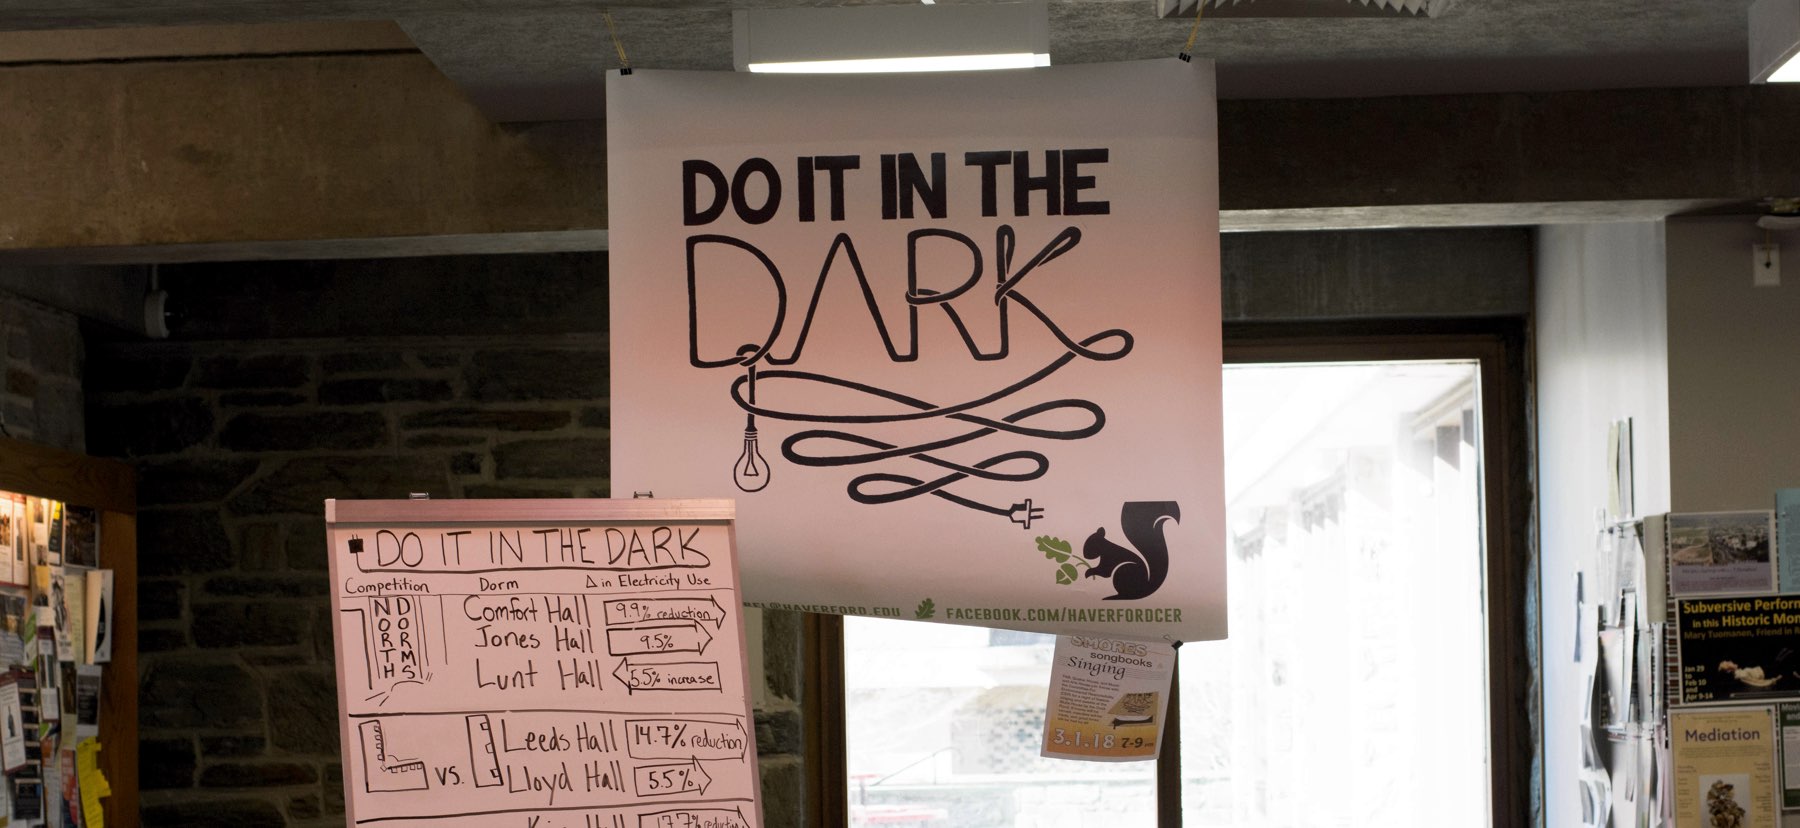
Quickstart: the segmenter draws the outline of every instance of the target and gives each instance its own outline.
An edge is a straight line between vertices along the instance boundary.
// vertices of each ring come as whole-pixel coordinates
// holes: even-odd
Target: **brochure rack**
[[[1800,823],[1800,757],[1784,758],[1789,742],[1800,746],[1800,586],[1783,582],[1775,512],[1757,511],[1658,514],[1604,525],[1598,534],[1597,566],[1579,582],[1581,624],[1575,657],[1589,677],[1590,699],[1584,715],[1582,789],[1585,826],[1735,826],[1769,828]]]

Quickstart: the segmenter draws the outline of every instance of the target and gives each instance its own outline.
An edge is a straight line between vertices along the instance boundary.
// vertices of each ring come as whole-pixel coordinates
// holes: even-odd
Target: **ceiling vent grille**
[[[1206,18],[1423,18],[1440,16],[1455,4],[1458,0],[1155,0],[1158,18],[1194,18],[1203,4]]]

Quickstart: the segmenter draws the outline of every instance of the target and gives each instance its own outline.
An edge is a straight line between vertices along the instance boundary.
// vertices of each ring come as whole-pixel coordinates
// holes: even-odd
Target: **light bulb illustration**
[[[740,490],[749,493],[760,491],[769,484],[771,469],[759,449],[755,413],[747,413],[742,452],[733,465],[733,480]],[[755,388],[756,370],[753,362],[747,369],[747,398],[751,405],[755,405]]]
[[[758,492],[769,484],[770,468],[758,449],[758,434],[755,422],[755,414],[747,415],[747,421],[744,433],[743,450],[733,467],[733,479],[739,489],[745,492]]]

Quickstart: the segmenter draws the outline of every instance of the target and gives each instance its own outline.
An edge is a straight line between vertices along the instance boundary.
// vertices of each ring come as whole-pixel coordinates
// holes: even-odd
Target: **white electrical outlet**
[[[1753,244],[1753,287],[1775,287],[1780,285],[1780,247],[1775,244]]]

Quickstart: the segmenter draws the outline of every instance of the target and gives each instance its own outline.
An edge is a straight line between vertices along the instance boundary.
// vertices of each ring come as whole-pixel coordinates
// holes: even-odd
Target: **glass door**
[[[1182,823],[1193,828],[1478,825],[1488,822],[1489,748],[1479,378],[1475,362],[1388,362],[1226,366],[1224,386],[1230,639],[1189,644],[1180,649]]]
[[[1179,735],[1180,823],[1197,828],[1484,825],[1490,823],[1490,757],[1480,369],[1475,360],[1227,365],[1224,380],[1230,640],[1187,644],[1180,651]],[[1158,824],[1156,763],[1079,763],[1038,758],[1053,638],[1029,633],[849,617],[844,619],[846,767],[850,824],[966,828],[1149,828]],[[1172,768],[1160,778],[1165,797],[1177,778]]]

